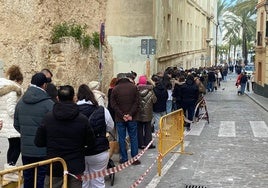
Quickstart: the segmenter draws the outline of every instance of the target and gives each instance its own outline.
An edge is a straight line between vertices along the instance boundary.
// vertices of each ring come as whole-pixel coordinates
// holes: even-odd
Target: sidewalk
[[[250,92],[246,91],[245,90],[245,95],[246,95],[251,99],[257,104],[263,108],[264,110],[268,112],[268,98],[266,98],[260,95],[255,94],[252,90]],[[229,79],[235,82],[235,81],[237,78],[237,74],[233,73],[229,73],[228,75],[228,79]],[[250,90],[252,87],[250,83],[250,85]]]
[[[260,106],[265,110],[268,112],[268,98],[263,97],[263,96],[258,95],[252,92],[245,92],[246,95],[250,98],[256,103]]]

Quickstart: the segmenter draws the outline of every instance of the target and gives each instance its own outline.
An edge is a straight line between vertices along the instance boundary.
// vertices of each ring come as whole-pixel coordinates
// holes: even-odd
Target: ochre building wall
[[[82,50],[78,43],[72,39],[66,39],[61,43],[52,45],[50,39],[53,26],[59,23],[66,22],[74,22],[81,25],[87,24],[87,34],[91,34],[94,32],[99,32],[100,23],[105,21],[107,0],[67,0],[63,1],[45,0],[28,0],[24,1],[18,0],[2,0],[0,4],[0,65],[2,69],[2,77],[11,65],[15,64],[20,66],[24,75],[24,81],[23,86],[27,89],[31,77],[34,73],[39,71],[43,68],[50,68],[54,75],[53,81],[56,85],[71,84],[76,88],[83,83],[88,83],[92,80],[96,80],[100,79],[99,68],[99,54],[97,49],[92,48],[88,50]],[[110,79],[113,75],[111,71],[113,66],[112,57],[109,56],[111,49],[107,46],[103,46],[103,61],[102,86],[103,90],[107,90]]]

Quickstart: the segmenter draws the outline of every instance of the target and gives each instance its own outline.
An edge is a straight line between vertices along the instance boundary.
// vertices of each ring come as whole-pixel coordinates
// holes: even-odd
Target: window
[[[257,34],[257,44],[258,46],[262,46],[262,33],[260,30]]]
[[[257,81],[259,84],[262,80],[262,63],[260,62],[258,62],[258,66],[257,69],[258,67],[258,72]]]
[[[265,37],[268,37],[268,21],[266,21],[266,30]]]

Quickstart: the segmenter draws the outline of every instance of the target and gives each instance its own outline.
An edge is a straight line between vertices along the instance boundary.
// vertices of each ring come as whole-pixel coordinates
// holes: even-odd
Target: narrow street
[[[206,98],[210,121],[209,125],[204,119],[192,125],[192,129],[185,137],[185,152],[193,152],[193,155],[183,155],[175,153],[170,153],[164,158],[163,163],[162,175],[158,177],[156,160],[157,156],[157,149],[153,149],[147,150],[140,160],[143,164],[136,166],[130,166],[115,174],[115,181],[113,187],[120,188],[130,187],[144,174],[138,187],[145,187],[150,188],[157,187],[161,188],[166,187],[183,188],[187,186],[204,186],[201,188],[239,188],[243,187],[248,188],[268,187],[268,170],[267,157],[268,153],[267,149],[268,143],[268,120],[267,111],[258,105],[246,95],[242,96],[237,96],[235,84],[236,74],[229,74],[226,82],[222,82],[220,88],[215,92],[206,94]],[[1,153],[0,158],[1,164],[5,163],[6,159],[7,139],[0,138],[1,143],[0,148]],[[119,157],[116,153],[113,157],[114,162],[118,165]],[[106,187],[111,187],[109,178],[107,176],[106,181]],[[146,172],[152,164],[151,171]],[[268,104],[265,100],[260,102]],[[21,165],[21,159],[19,159],[19,165]],[[176,147],[175,151],[181,149]],[[0,166],[1,171],[4,166]],[[153,142],[157,143],[157,139]]]
[[[203,188],[239,188],[243,187],[248,188],[268,187],[268,165],[266,160],[268,153],[267,149],[268,143],[268,119],[267,112],[246,95],[242,96],[237,95],[235,86],[236,74],[230,74],[228,78],[227,82],[222,82],[220,88],[215,92],[206,94],[206,97],[210,120],[209,124],[202,120],[192,126],[192,130],[185,136],[185,148],[186,152],[193,152],[193,155],[182,155],[174,153],[169,154],[163,161],[162,177],[157,175],[157,164],[155,164],[138,187],[145,187],[149,188],[158,187],[170,187],[183,188],[187,185],[194,186],[203,186]],[[115,175],[115,183],[114,187],[130,187],[140,176],[144,174],[157,157],[157,149],[153,150],[148,150],[141,159],[142,164],[138,166],[130,166]],[[118,161],[118,156],[115,156],[113,160]],[[107,186],[108,188],[110,183],[108,178]],[[262,102],[268,103],[268,100]]]

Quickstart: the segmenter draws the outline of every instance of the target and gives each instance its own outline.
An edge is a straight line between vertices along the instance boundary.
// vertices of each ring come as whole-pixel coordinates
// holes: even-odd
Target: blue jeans
[[[158,132],[159,128],[159,126],[160,118],[165,115],[166,115],[166,114],[165,110],[164,112],[153,112],[154,126],[154,131],[157,132]]]
[[[124,162],[128,161],[128,156],[126,148],[126,141],[125,143],[126,136],[126,132],[127,130],[130,139],[131,151],[131,156],[133,157],[137,155],[138,153],[138,148],[137,129],[137,122],[135,121],[130,121],[126,122],[116,122],[117,132],[118,130],[119,143],[121,159],[122,162]]]
[[[241,94],[243,95],[245,92],[246,83],[241,83]]]
[[[171,100],[167,100],[166,105],[166,112],[167,114],[171,112],[172,111],[172,107],[173,101]]]
[[[214,82],[208,82],[207,84],[207,88],[208,92],[213,92],[214,90]]]
[[[27,188],[34,188],[34,168],[32,168],[23,171],[24,183],[24,187]],[[39,166],[37,169],[37,183],[36,187],[39,188],[44,188],[44,183],[45,177],[47,170],[47,166],[45,165],[43,166]],[[24,166],[25,165],[41,161],[46,159],[43,157],[34,157],[22,156],[22,161]]]

